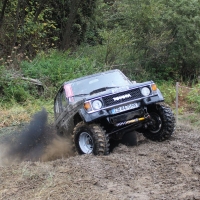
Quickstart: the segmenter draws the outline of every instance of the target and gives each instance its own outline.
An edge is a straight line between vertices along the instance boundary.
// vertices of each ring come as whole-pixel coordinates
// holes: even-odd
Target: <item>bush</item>
[[[38,79],[44,83],[46,87],[53,86],[57,87],[61,84],[65,81],[66,81],[80,77],[86,75],[94,73],[99,71],[99,69],[95,64],[95,62],[87,57],[76,57],[68,52],[50,51],[52,52],[50,52],[46,54],[43,52],[38,55],[31,63],[26,61],[22,62],[21,64],[21,68],[23,72],[24,76],[26,76],[32,78]]]
[[[1,66],[0,71],[0,92],[1,102],[4,104],[8,104],[6,103],[13,102],[22,103],[29,99],[31,99],[34,97],[38,97],[38,92],[36,87],[30,83],[21,79],[20,77],[15,79],[13,74],[16,73],[15,71],[7,70],[5,67]]]
[[[9,102],[14,101],[19,102],[17,103],[22,103],[26,101],[26,100],[31,98],[30,93],[29,85],[23,81],[22,81],[18,79],[11,79],[8,81],[7,79],[6,81],[4,80],[5,83],[2,88],[3,88],[2,91],[3,96],[2,97],[3,101]]]
[[[52,50],[47,53],[43,52],[37,55],[37,56],[32,62],[24,61],[21,64],[21,69],[24,76],[30,78],[39,79],[42,83],[45,89],[43,97],[48,98],[54,98],[57,91],[58,87],[60,87],[63,82],[67,81],[84,76],[106,70],[109,68],[107,67],[102,67],[102,65],[96,63],[95,56],[94,52],[90,54],[91,56],[89,57],[80,53],[70,53],[69,51],[65,52],[61,52],[54,50]],[[84,53],[84,48],[83,51]]]
[[[157,85],[164,97],[166,103],[170,105],[174,104],[174,103],[176,99],[176,91],[175,84],[171,82],[164,82],[160,83],[160,81]]]
[[[193,105],[190,107],[193,107],[191,108],[197,112],[200,112],[200,84],[197,84],[196,86],[191,89],[187,96],[187,100],[188,104]]]

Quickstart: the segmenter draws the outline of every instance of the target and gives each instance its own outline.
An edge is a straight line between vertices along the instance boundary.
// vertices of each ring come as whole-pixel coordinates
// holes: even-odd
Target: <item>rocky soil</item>
[[[91,199],[128,200],[126,199],[143,200],[167,199],[186,200],[200,199],[200,130],[194,129],[189,125],[181,124],[177,126],[176,132],[170,140],[163,142],[153,142],[145,138],[138,132],[138,145],[131,147],[120,145],[114,149],[110,155],[106,156],[95,156],[91,155],[75,156],[70,150],[70,143],[56,137],[53,138],[51,143],[49,143],[45,146],[45,150],[42,150],[43,154],[36,154],[40,151],[33,148],[31,151],[24,149],[24,151],[29,151],[28,157],[25,153],[19,156],[16,151],[7,152],[6,142],[0,143],[0,199],[21,199],[25,200],[48,199]],[[6,137],[0,137],[4,142]]]

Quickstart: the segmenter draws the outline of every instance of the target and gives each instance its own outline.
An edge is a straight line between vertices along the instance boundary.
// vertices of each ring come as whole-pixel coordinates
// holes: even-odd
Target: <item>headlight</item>
[[[152,91],[155,92],[157,91],[157,87],[156,84],[152,84],[151,87]]]
[[[142,95],[144,96],[148,96],[150,93],[150,89],[147,87],[143,87],[141,90]]]
[[[102,102],[99,100],[95,100],[92,102],[92,106],[95,110],[99,110],[102,106]]]

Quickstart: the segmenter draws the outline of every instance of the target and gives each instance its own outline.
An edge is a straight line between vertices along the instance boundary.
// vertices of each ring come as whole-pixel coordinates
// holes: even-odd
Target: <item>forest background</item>
[[[114,0],[45,0],[0,0],[0,106],[1,112],[0,127],[7,126],[11,123],[18,123],[29,120],[32,114],[42,107],[46,108],[53,117],[53,99],[58,88],[64,81],[101,71],[118,68],[133,80],[140,81],[154,80],[158,85],[164,95],[166,102],[173,107],[175,100],[175,83],[180,82],[184,87],[180,89],[180,98],[186,102],[187,106],[183,103],[179,108],[179,112],[190,110],[200,111],[199,83],[200,67],[200,0],[194,0]]]

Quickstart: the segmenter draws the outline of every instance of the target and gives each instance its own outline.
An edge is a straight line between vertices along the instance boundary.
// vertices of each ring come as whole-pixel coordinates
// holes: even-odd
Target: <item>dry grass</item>
[[[22,107],[18,106],[17,107],[13,107],[9,109],[1,108],[0,111],[0,127],[4,127],[9,126],[22,124],[20,123],[24,122],[29,122],[31,118],[30,112],[29,114],[26,109]]]
[[[25,102],[27,103],[23,105],[17,104],[13,104],[13,106],[8,108],[4,107],[0,107],[0,128],[5,127],[18,125],[22,123],[30,122],[31,117],[37,112],[41,110],[42,107],[46,107],[45,108],[48,112],[48,116],[49,122],[52,122],[53,120],[53,102],[42,102],[38,100],[39,101],[31,102]]]

